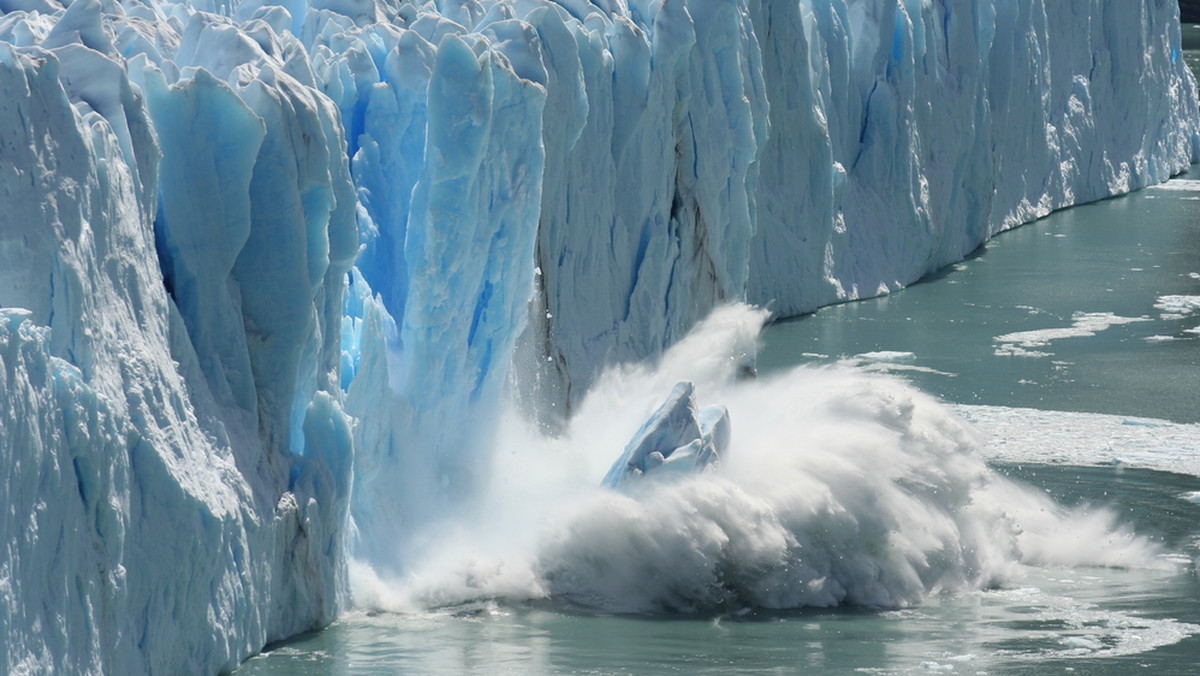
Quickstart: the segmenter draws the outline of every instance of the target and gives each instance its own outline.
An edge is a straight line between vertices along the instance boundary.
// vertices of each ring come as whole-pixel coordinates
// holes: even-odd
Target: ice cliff
[[[785,315],[897,288],[964,255],[995,233],[1053,210],[1159,182],[1200,156],[1195,84],[1180,55],[1176,2],[925,0],[622,0],[266,1],[0,0],[0,459],[8,474],[1,486],[0,670],[10,672],[204,673],[231,667],[265,643],[327,622],[344,602],[345,551],[397,572],[425,526],[456,507],[487,471],[487,442],[504,397],[516,396],[548,425],[566,415],[605,363],[656,356],[722,301],[750,300]]]
[[[265,59],[228,81],[216,62],[194,70],[187,50],[207,22],[229,26],[213,15],[194,14],[197,32],[178,34],[159,10],[79,2],[64,10],[8,11],[0,20],[0,144],[0,450],[6,475],[0,489],[5,554],[0,561],[0,626],[5,637],[0,666],[4,673],[206,673],[230,667],[268,641],[311,628],[336,615],[344,573],[341,554],[352,459],[351,427],[337,382],[343,285],[357,245],[353,207],[338,112],[327,100]],[[155,42],[176,47],[174,64],[152,50]],[[121,50],[132,41],[146,50],[126,59]]]

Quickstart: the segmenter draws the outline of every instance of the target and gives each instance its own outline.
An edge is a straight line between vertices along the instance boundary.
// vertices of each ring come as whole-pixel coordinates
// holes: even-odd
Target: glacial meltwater
[[[810,316],[769,326],[760,338],[757,381],[731,386],[701,403],[728,403],[735,432],[730,483],[702,488],[663,488],[671,499],[597,498],[581,506],[562,476],[598,481],[640,419],[610,435],[600,421],[574,439],[589,446],[584,460],[529,439],[501,443],[498,490],[463,524],[441,530],[454,546],[430,546],[429,564],[402,581],[355,582],[362,605],[323,631],[273,646],[238,670],[238,674],[727,674],[731,673],[1200,674],[1200,177],[1193,174],[1131,195],[1068,210],[1001,235],[970,259],[891,296],[825,308]],[[889,569],[880,547],[924,547],[924,516],[945,520],[938,509],[987,512],[955,523],[959,531],[996,526],[1021,545],[1023,559],[982,553],[987,534],[941,542],[911,556],[910,568]],[[899,439],[894,463],[947,463],[917,468],[891,482],[915,494],[961,491],[970,498],[909,503],[906,496],[874,492],[873,476],[890,472],[893,455],[871,450]],[[630,369],[596,386],[620,394],[646,389],[661,401],[673,378]],[[836,452],[802,469],[770,463],[782,437],[798,438],[802,453]],[[957,467],[953,448],[976,442],[990,469]],[[805,521],[827,503],[838,507],[825,521]],[[791,491],[770,486],[796,477],[810,483]],[[793,408],[774,417],[763,414],[785,398]],[[1049,495],[1064,514],[1044,517],[1051,509],[1037,496]],[[788,587],[791,571],[808,571],[799,588]],[[757,534],[736,546],[740,524]],[[502,457],[528,455],[535,455],[508,468]],[[900,379],[937,398],[926,402]],[[686,375],[693,354],[672,367]],[[548,537],[538,528],[565,519]],[[903,538],[870,535],[892,528]]]

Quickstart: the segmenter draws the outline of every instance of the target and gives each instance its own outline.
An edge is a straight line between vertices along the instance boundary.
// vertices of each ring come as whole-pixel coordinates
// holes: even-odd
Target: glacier
[[[268,642],[329,623],[348,603],[348,557],[397,575],[448,516],[462,511],[492,470],[492,441],[512,399],[551,434],[567,424],[607,365],[660,356],[716,307],[745,300],[784,316],[897,289],[967,254],[993,235],[1056,209],[1159,183],[1200,158],[1196,84],[1181,58],[1177,3],[1032,0],[373,0],[126,0],[0,0],[0,454],[9,476],[0,486],[6,554],[0,561],[0,670],[10,673],[209,673],[232,668]]]

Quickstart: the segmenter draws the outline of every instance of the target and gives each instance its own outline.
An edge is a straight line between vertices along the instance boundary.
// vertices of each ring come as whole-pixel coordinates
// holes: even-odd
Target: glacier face
[[[331,153],[344,158],[339,119],[325,98],[268,66],[241,81],[244,96],[206,70],[186,71],[169,89],[158,66],[136,69],[122,56],[98,2],[73,4],[51,23],[37,12],[5,14],[6,37],[40,36],[39,47],[0,46],[4,209],[0,221],[0,347],[0,448],[9,473],[2,494],[5,537],[2,670],[8,673],[203,673],[231,667],[266,642],[317,626],[335,616],[345,573],[340,558],[352,459],[351,427],[333,377],[340,357],[343,279],[356,247],[352,196],[336,209]],[[161,22],[127,22],[142,28],[171,26]]]
[[[264,643],[329,621],[343,600],[346,548],[383,571],[399,573],[429,527],[470,495],[488,469],[488,443],[505,397],[514,393],[550,425],[568,414],[604,364],[656,356],[720,303],[748,299],[787,315],[896,288],[964,255],[995,233],[1055,209],[1159,182],[1200,156],[1195,84],[1181,58],[1174,1],[663,0],[227,1],[0,0],[0,453],[9,472],[0,500],[5,506],[1,670],[138,672],[227,669]]]
[[[811,15],[785,3],[764,4],[759,22],[789,27],[770,34],[788,36],[764,49],[764,70],[771,92],[771,135],[762,155],[758,223],[747,297],[786,315],[802,313],[828,303],[886,293],[962,257],[996,233],[1070,205],[1099,199],[1165,180],[1197,153],[1192,117],[1194,84],[1179,68],[1181,58],[1173,23],[1174,3],[905,3],[813,3]],[[797,274],[777,274],[791,261]],[[808,156],[808,162],[795,162],[797,150]]]

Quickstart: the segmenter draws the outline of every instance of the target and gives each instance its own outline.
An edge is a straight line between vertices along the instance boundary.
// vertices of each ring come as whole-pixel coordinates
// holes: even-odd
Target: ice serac
[[[896,288],[962,256],[995,233],[1054,209],[1159,182],[1200,156],[1195,82],[1182,60],[1175,2],[928,0],[481,0],[441,2],[343,0],[119,1],[0,0],[0,460],[6,468],[0,538],[10,544],[0,569],[0,670],[11,672],[206,673],[230,667],[268,641],[326,623],[340,607],[347,547],[382,573],[403,573],[423,530],[467,504],[489,470],[492,437],[510,393],[550,427],[562,423],[606,364],[657,356],[724,302],[751,300],[784,315]],[[704,409],[694,421],[701,441],[727,424]],[[645,452],[685,459],[691,435]]]
[[[356,89],[368,96],[352,167],[361,199],[359,217],[361,240],[347,350],[374,365],[367,368],[350,356],[349,410],[362,421],[357,429],[361,453],[355,481],[353,516],[360,537],[355,550],[384,570],[398,570],[411,539],[474,492],[487,462],[483,452],[498,409],[518,334],[525,323],[534,280],[534,258],[544,161],[541,133],[546,90],[539,43],[531,26],[497,13],[470,33],[460,25],[422,15],[407,29],[375,27],[378,33],[345,52],[388,44],[380,79]],[[345,108],[364,106],[351,100]]]
[[[586,104],[586,124],[546,138],[547,167],[538,243],[539,289],[529,336],[545,346],[538,385],[565,410],[575,403],[604,362],[630,360],[657,353],[680,337],[715,305],[744,298],[750,236],[753,232],[757,156],[767,136],[765,95],[757,39],[741,2],[690,2],[668,0],[632,8],[629,13],[592,13],[566,19],[565,25],[577,34],[578,58],[554,57],[550,89],[583,87],[581,94],[564,98]]]

